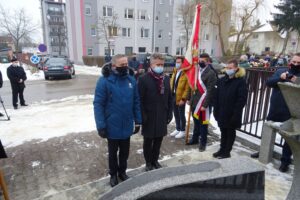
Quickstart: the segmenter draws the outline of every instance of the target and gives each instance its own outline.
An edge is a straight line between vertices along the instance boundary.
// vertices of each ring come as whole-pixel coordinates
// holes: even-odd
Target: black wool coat
[[[138,85],[140,97],[142,116],[142,135],[147,138],[153,138],[162,137],[167,135],[167,126],[168,120],[172,119],[172,96],[170,86],[170,78],[167,76],[165,76],[164,81],[164,94],[159,94],[157,83],[155,79],[148,73],[140,77],[138,81]]]
[[[9,79],[12,86],[12,87],[17,86],[21,87],[25,87],[24,81],[27,80],[27,77],[25,72],[23,68],[24,67],[18,66],[14,66],[10,65],[7,69],[7,75]],[[21,78],[23,81],[24,82],[20,83],[19,82]]]
[[[220,128],[232,128],[236,129],[241,127],[243,108],[245,106],[247,99],[247,94],[248,94],[246,82],[244,78],[245,74],[245,70],[243,68],[239,68],[239,71],[236,73],[234,78],[230,79],[227,75],[224,77],[218,80],[216,87],[214,103],[214,116]]]

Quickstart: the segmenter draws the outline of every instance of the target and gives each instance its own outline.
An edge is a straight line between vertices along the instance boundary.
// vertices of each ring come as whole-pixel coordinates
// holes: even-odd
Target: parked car
[[[68,58],[64,57],[49,57],[46,61],[43,67],[44,75],[45,73],[45,79],[49,81],[49,77],[62,77],[62,76],[72,79],[72,75],[75,75],[75,71],[73,63]]]
[[[10,63],[9,58],[8,60],[8,56],[4,55],[1,55],[0,58],[0,63]]]
[[[150,64],[149,56],[150,58],[151,54],[149,53],[139,53],[137,54],[136,55],[137,61],[139,61],[140,65],[139,64],[139,69],[145,69],[143,70],[147,71]],[[172,74],[173,70],[175,66],[175,63],[176,61],[174,57],[168,54],[162,54],[165,60],[164,69],[164,73],[167,74]]]

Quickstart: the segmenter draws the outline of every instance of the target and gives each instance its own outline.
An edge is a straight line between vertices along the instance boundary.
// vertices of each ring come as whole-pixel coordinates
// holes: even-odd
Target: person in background
[[[3,84],[3,80],[1,70],[0,72],[0,88],[2,88]],[[4,115],[4,113],[3,115],[0,111],[0,117],[3,117]]]
[[[105,57],[104,60],[105,58],[105,63],[106,63],[110,62],[112,58],[111,58],[110,54],[106,53]]]
[[[299,79],[300,75],[300,52],[294,55],[291,60],[289,69],[279,69],[267,80],[266,84],[273,89],[271,96],[270,103],[270,107],[267,119],[276,122],[283,122],[288,120],[291,116],[288,108],[281,92],[278,86],[278,82],[290,82],[295,83]],[[287,172],[291,163],[291,159],[292,153],[289,146],[285,141],[282,151],[281,164],[279,168],[280,172]]]
[[[199,144],[199,151],[205,151],[206,149],[208,129],[208,119],[203,119],[203,113],[207,113],[209,117],[211,111],[211,107],[213,103],[214,93],[214,87],[217,81],[217,77],[215,73],[212,69],[209,64],[209,56],[206,52],[200,55],[198,66],[199,64],[199,71],[197,72],[201,74],[201,81],[204,85],[202,86],[205,87],[206,91],[205,93],[201,93],[198,89],[192,92],[191,101],[190,103],[193,113],[195,113],[195,111],[198,106],[203,95],[206,94],[206,96],[200,108],[200,113],[199,118],[193,115],[194,125],[193,135],[191,139],[188,143],[188,145]]]
[[[134,70],[136,75],[136,73],[137,73],[139,65],[139,62],[137,60],[136,54],[134,53],[129,61],[128,66]]]
[[[175,136],[175,138],[181,138],[185,136],[186,119],[185,114],[185,107],[186,103],[189,93],[190,89],[187,78],[185,72],[180,69],[181,66],[184,60],[184,57],[177,57],[176,60],[176,65],[172,75],[171,82],[170,82],[173,100],[173,108],[176,126],[176,129],[169,135],[171,136]]]
[[[16,57],[13,57],[11,61],[12,63],[7,69],[7,77],[9,78],[11,85],[12,91],[12,95],[13,105],[14,109],[18,109],[18,98],[19,96],[21,106],[28,106],[25,102],[23,93],[24,93],[25,86],[25,82],[27,79],[26,73],[25,72],[22,66],[20,66],[20,64]]]
[[[160,152],[160,148],[163,140],[163,137],[167,135],[167,126],[171,121],[173,116],[172,109],[172,95],[170,85],[170,80],[168,76],[164,75],[164,59],[162,55],[156,53],[151,55],[150,62],[150,67],[148,72],[139,78],[138,83],[141,104],[142,116],[142,134],[144,138],[143,147],[143,151],[146,164],[145,170],[147,171],[160,168],[162,167],[158,161]]]
[[[248,61],[248,59],[247,55],[243,55],[240,57],[239,66],[245,68],[246,69],[250,67],[251,67]]]
[[[237,60],[229,60],[226,69],[226,75],[220,79],[218,81],[216,85],[216,94],[214,100],[214,108],[213,113],[221,132],[221,137],[220,148],[217,152],[213,153],[213,157],[221,159],[231,157],[230,153],[232,149],[235,140],[236,134],[236,129],[241,127],[241,123],[243,110],[247,100],[247,86],[244,77],[246,73],[244,68],[238,66]]]
[[[125,181],[129,178],[126,173],[127,165],[127,161],[129,156],[130,140],[131,135],[139,132],[140,126],[142,122],[139,96],[136,81],[133,76],[128,74],[128,61],[126,55],[115,55],[112,60],[112,65],[110,69],[108,69],[108,73],[104,73],[102,77],[100,77],[97,83],[95,91],[94,103],[94,116],[99,136],[103,138],[107,138],[108,146],[108,157],[110,180],[110,185],[113,187],[118,184],[117,174],[121,181]]]

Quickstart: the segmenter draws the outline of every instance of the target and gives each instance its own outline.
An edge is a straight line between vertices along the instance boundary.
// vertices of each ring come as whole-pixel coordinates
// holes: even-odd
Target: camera
[[[294,75],[292,74],[287,74],[287,79],[292,79]]]

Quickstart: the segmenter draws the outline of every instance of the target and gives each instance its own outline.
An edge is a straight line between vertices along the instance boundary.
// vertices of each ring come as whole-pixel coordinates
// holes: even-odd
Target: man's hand
[[[179,106],[185,105],[185,101],[181,100],[180,99]]]
[[[200,109],[200,111],[205,111],[207,109],[202,106]]]
[[[107,138],[107,133],[106,129],[98,129],[98,135],[103,138]]]
[[[297,79],[297,76],[293,76],[290,80],[292,81],[290,82],[296,83]]]
[[[285,72],[281,74],[280,77],[282,80],[286,80],[287,78],[288,72]]]
[[[140,130],[141,125],[140,124],[136,124],[135,127],[133,134],[135,134],[139,132]]]
[[[19,83],[22,83],[24,81],[21,79],[20,78]]]

